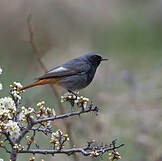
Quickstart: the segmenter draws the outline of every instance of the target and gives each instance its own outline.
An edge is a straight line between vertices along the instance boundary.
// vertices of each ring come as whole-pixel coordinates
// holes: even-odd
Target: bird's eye
[[[101,57],[96,55],[94,57],[95,60],[101,60]]]

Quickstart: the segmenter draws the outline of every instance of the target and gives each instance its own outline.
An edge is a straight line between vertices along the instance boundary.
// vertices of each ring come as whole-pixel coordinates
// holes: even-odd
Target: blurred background
[[[72,121],[72,132],[75,145],[80,146],[86,144],[87,139],[95,139],[99,142],[110,143],[113,139],[118,138],[118,142],[126,144],[119,151],[122,157],[121,161],[162,161],[162,76],[162,4],[162,0],[68,0],[38,0],[34,1],[30,0],[0,0],[0,65],[3,69],[3,73],[0,77],[4,89],[0,93],[0,97],[8,96],[9,86],[14,81],[19,81],[24,85],[31,83],[35,77],[39,76],[43,73],[37,60],[36,55],[29,42],[29,36],[26,19],[29,12],[32,14],[32,23],[35,35],[35,40],[40,50],[40,56],[48,70],[70,59],[92,51],[97,51],[104,57],[109,58],[109,62],[103,62],[99,68],[92,84],[81,92],[81,94],[90,98],[97,105],[101,107],[100,113],[96,118],[95,114],[87,114],[83,116],[70,118]],[[54,107],[59,114],[59,111],[56,98],[49,86],[39,86],[26,91],[22,100],[23,104],[34,106],[40,101],[44,100],[47,106]],[[55,157],[47,156],[36,156],[37,160],[45,159],[51,161],[56,160],[60,161],[63,160],[70,161],[74,158],[61,155],[56,155]],[[19,155],[18,160],[27,160],[32,155]],[[48,140],[41,136],[37,136],[43,145],[47,144]],[[78,155],[80,161],[94,160],[94,159]],[[9,160],[8,156],[2,151],[0,151],[0,157]],[[65,111],[71,111],[69,105],[65,105]],[[104,154],[103,160],[108,161],[108,154]],[[66,91],[59,88],[61,95]],[[103,159],[97,158],[98,161]]]

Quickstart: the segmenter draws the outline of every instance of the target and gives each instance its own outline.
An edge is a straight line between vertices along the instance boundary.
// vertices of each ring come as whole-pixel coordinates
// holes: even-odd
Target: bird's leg
[[[71,112],[75,112],[74,107],[74,101],[70,101],[71,107]]]
[[[70,101],[71,105],[71,111],[74,112],[75,111],[74,108],[74,103],[75,105],[74,100],[72,100]],[[78,95],[74,92],[70,90],[67,91],[72,94],[77,98],[74,99],[77,99]]]

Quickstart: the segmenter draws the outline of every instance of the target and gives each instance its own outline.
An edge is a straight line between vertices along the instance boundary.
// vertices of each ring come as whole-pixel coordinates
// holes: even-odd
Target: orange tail
[[[30,88],[35,86],[47,84],[56,84],[61,85],[61,83],[60,83],[58,78],[51,78],[47,79],[43,79],[35,82],[31,84],[20,89],[20,91]]]

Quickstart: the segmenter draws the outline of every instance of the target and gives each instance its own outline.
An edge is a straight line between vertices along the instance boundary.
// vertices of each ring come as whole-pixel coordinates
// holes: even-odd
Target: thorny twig
[[[45,118],[43,119],[33,120],[32,124],[35,124],[48,121],[55,121],[53,120],[68,118],[69,117],[78,115],[79,116],[84,113],[93,112],[98,112],[98,107],[96,106],[92,106],[90,105],[87,109],[78,111],[76,112],[67,113],[65,114],[52,117]]]
[[[34,128],[34,127],[30,130],[34,131],[41,132],[46,135],[48,134],[52,134],[54,132],[52,130],[47,127],[48,128]]]
[[[28,150],[26,149],[17,151],[20,153],[26,153],[41,154],[59,154],[57,153],[61,154],[72,155],[74,153],[81,153],[85,156],[89,156],[92,155],[93,152],[95,152],[101,155],[102,155],[106,152],[111,151],[113,151],[125,145],[123,144],[121,144],[117,146],[115,144],[117,143],[113,144],[116,146],[98,146],[90,145],[90,146],[88,145],[84,147],[80,148],[75,148],[64,150],[63,149],[59,150],[50,150],[36,149],[32,149]]]

